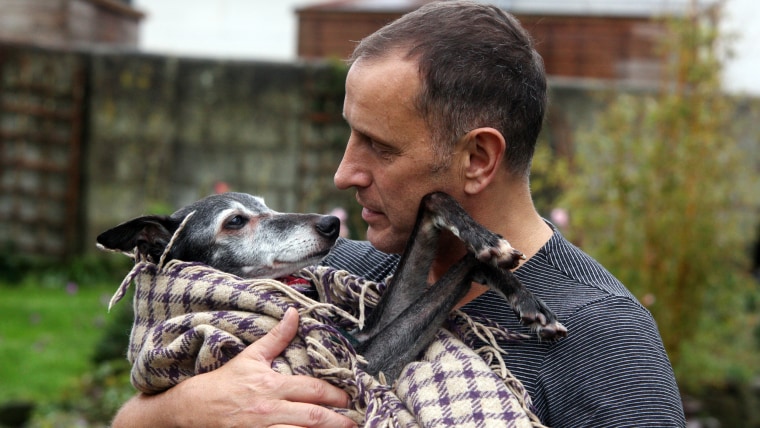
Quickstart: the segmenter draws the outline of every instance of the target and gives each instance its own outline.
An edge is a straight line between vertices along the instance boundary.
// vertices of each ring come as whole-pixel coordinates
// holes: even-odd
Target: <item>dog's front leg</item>
[[[519,317],[522,323],[534,329],[540,337],[547,339],[565,336],[567,332],[566,328],[559,323],[551,310],[524,287],[509,270],[517,266],[523,254],[511,246],[506,240],[477,223],[451,196],[443,193],[433,193],[425,197],[425,205],[438,229],[447,229],[460,238],[468,248],[483,264],[476,269],[475,281],[488,285],[493,289],[502,294]]]
[[[485,263],[477,266],[473,273],[473,280],[480,283],[485,284],[502,295],[517,315],[521,323],[532,328],[542,339],[553,339],[566,336],[567,330],[556,318],[553,312],[539,299],[524,287],[512,272]]]
[[[384,328],[359,345],[357,350],[369,361],[364,370],[373,375],[377,375],[382,372],[390,384],[397,379],[404,367],[413,360],[428,346],[454,306],[470,289],[473,268],[480,263],[472,255],[468,254],[444,274],[442,278],[426,290],[424,294],[407,306],[403,312]]]
[[[508,269],[516,267],[521,259],[525,258],[521,252],[514,248],[504,239],[499,235],[492,232],[474,220],[454,198],[447,194],[440,192],[436,192],[426,195],[423,199],[423,205],[428,216],[435,225],[435,229],[439,231],[443,229],[448,230],[462,241],[471,253],[475,255],[481,262]]]
[[[476,223],[452,197],[444,193],[437,192],[426,195],[421,200],[415,225],[397,269],[378,305],[369,316],[362,331],[356,333],[355,337],[359,342],[363,342],[374,336],[391,324],[396,317],[423,295],[428,287],[428,275],[438,247],[438,243],[442,229],[448,230],[464,241],[470,251],[482,262],[490,262],[495,265],[513,267],[522,255],[519,251],[513,249],[507,242]]]
[[[524,255],[513,247],[504,239],[478,223],[449,195],[442,193],[433,193],[425,197],[425,205],[438,229],[447,229],[460,238],[482,264],[475,269],[474,281],[485,284],[503,295],[512,308],[518,315],[521,322],[535,330],[541,338],[550,339],[566,336],[568,330],[557,321],[553,312],[540,300],[524,287],[509,269],[516,267]]]
[[[433,213],[426,207],[426,199],[423,199],[420,205],[415,225],[402,256],[395,274],[389,283],[377,306],[369,315],[362,330],[354,333],[354,337],[361,343],[366,341],[375,336],[389,325],[414,302],[418,301],[428,288],[428,274],[437,249],[440,232],[432,220]]]

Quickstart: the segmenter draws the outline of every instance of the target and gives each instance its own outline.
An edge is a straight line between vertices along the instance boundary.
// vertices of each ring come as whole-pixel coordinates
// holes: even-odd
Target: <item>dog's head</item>
[[[340,227],[339,219],[331,215],[279,213],[269,209],[261,198],[242,193],[225,193],[210,196],[187,206],[168,216],[152,215],[139,217],[121,224],[100,234],[97,238],[97,243],[107,249],[125,252],[133,251],[153,262],[158,262],[171,239],[176,234],[166,258],[201,262],[226,272],[249,278],[276,278],[290,274],[305,266],[313,264],[325,256],[337,239]]]

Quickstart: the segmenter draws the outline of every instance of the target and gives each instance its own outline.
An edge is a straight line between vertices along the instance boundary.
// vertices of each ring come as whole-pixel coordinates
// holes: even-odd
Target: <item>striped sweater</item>
[[[541,342],[536,339],[500,344],[509,354],[506,360],[508,367],[524,384],[531,396],[538,415],[544,423],[555,428],[606,427],[685,427],[685,422],[679,392],[655,322],[650,314],[621,283],[595,261],[556,232],[540,251],[514,272],[522,283],[550,307],[569,331],[568,337],[556,342]],[[379,252],[366,242],[341,240],[322,263],[380,282],[393,272],[398,262],[398,256]],[[490,290],[463,307],[463,312],[487,317],[509,330],[529,333],[502,298]]]

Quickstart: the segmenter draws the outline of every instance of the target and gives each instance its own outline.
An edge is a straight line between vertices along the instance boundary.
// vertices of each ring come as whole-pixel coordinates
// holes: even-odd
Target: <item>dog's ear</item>
[[[102,233],[96,239],[98,243],[107,249],[128,252],[136,248],[139,253],[146,256],[153,262],[158,262],[172,236],[182,222],[167,216],[150,215],[136,218],[121,224]]]

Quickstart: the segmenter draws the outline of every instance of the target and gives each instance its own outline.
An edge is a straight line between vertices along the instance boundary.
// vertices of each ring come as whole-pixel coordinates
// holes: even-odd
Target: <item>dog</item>
[[[425,349],[454,306],[468,291],[473,281],[485,284],[503,295],[523,324],[530,326],[541,339],[553,339],[566,336],[567,330],[545,304],[529,292],[510,271],[524,256],[504,239],[476,222],[450,195],[436,191],[421,199],[415,226],[397,268],[377,306],[369,315],[362,330],[350,332],[357,351],[368,361],[365,371],[377,377],[381,372],[390,383],[399,376],[402,369]],[[316,263],[328,253],[339,236],[340,220],[335,216],[276,212],[267,207],[262,198],[243,193],[230,193],[209,196],[182,208],[169,216],[153,215],[139,217],[107,230],[97,237],[98,244],[107,249],[125,252],[136,251],[141,258],[157,263],[161,258],[203,263],[217,269],[245,278],[281,278]],[[428,285],[427,278],[442,230],[448,230],[464,242],[469,252],[433,285]]]

